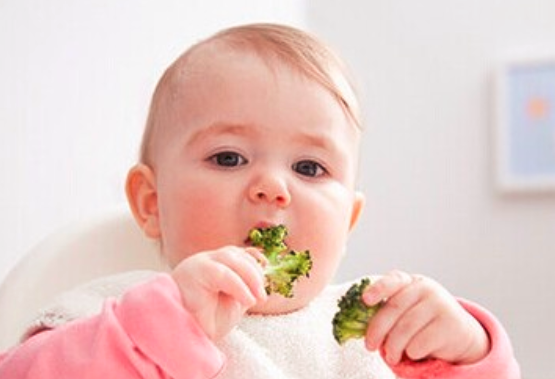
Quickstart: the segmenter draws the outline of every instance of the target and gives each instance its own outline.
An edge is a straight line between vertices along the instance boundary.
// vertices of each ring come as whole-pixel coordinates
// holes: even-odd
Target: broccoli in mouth
[[[341,345],[350,339],[360,338],[364,338],[369,323],[372,317],[377,313],[380,308],[382,303],[371,306],[366,305],[362,299],[362,296],[366,289],[370,286],[371,282],[369,278],[364,278],[359,282],[353,284],[342,297],[338,302],[339,310],[335,315],[332,321],[333,331],[333,335],[336,341]]]
[[[268,294],[277,293],[287,298],[294,297],[293,288],[296,281],[303,276],[308,277],[312,266],[312,262],[309,250],[299,251],[289,250],[284,240],[287,235],[287,229],[283,224],[266,228],[255,228],[250,230],[248,239],[253,246],[261,248],[268,261],[267,265],[264,267],[266,280],[266,285],[265,289]]]

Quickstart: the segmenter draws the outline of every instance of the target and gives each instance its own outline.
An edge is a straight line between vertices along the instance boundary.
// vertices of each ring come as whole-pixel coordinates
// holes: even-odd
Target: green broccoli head
[[[248,239],[253,246],[263,249],[264,255],[268,258],[274,258],[287,250],[287,246],[284,241],[288,233],[287,228],[283,225],[277,225],[277,226],[265,228],[255,228],[250,230]]]
[[[344,344],[347,340],[357,338],[364,338],[370,319],[377,313],[381,306],[381,303],[373,306],[367,306],[361,298],[366,289],[370,286],[371,282],[369,278],[364,278],[359,282],[353,284],[341,298],[338,302],[339,309],[332,321],[334,337],[339,344]]]
[[[284,241],[287,234],[287,228],[283,225],[278,225],[273,227],[252,229],[249,233],[249,241],[253,246],[261,248],[268,261],[264,269],[266,280],[266,290],[267,294],[276,293],[288,298],[293,297],[293,287],[295,282],[301,277],[308,277],[312,266],[312,262],[309,250],[301,251],[295,251],[291,250],[287,252],[288,248]]]

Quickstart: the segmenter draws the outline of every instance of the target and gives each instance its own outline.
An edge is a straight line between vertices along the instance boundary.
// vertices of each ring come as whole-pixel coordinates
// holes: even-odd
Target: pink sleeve
[[[465,365],[455,365],[439,360],[428,360],[420,362],[415,362],[407,360],[391,368],[399,378],[412,379],[500,379],[520,379],[520,368],[514,356],[510,340],[503,327],[497,319],[489,312],[483,308],[468,301],[460,300],[460,302],[468,312],[474,316],[483,326],[490,336],[491,345],[491,349],[488,355],[480,361],[473,364]]]
[[[54,330],[42,332],[12,350],[0,355],[0,379],[16,378],[21,379],[64,379],[86,377],[91,379],[122,378],[170,378],[174,379],[213,378],[223,368],[224,356],[207,337],[181,305],[180,292],[170,276],[163,273],[154,279],[129,290],[119,302],[107,301],[101,314],[97,316],[72,322]]]

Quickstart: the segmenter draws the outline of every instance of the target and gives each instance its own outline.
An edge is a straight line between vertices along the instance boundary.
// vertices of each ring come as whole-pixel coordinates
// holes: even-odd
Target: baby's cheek
[[[328,245],[312,253],[313,263],[313,268],[311,272],[311,277],[314,281],[316,286],[325,286],[331,281],[336,272],[342,257],[344,249],[341,249]]]

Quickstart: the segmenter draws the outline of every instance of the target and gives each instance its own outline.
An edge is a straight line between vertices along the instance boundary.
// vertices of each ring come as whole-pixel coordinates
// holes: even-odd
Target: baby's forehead
[[[166,72],[167,78],[165,85],[163,89],[169,91],[172,95],[172,100],[194,80],[196,85],[204,79],[209,79],[216,75],[221,77],[234,75],[233,70],[227,69],[226,62],[234,61],[234,66],[243,61],[249,61],[251,64],[254,56],[261,65],[265,65],[271,69],[277,68],[284,69],[294,69],[276,57],[270,57],[252,48],[232,46],[224,41],[216,40],[209,40],[192,48],[176,60]]]

